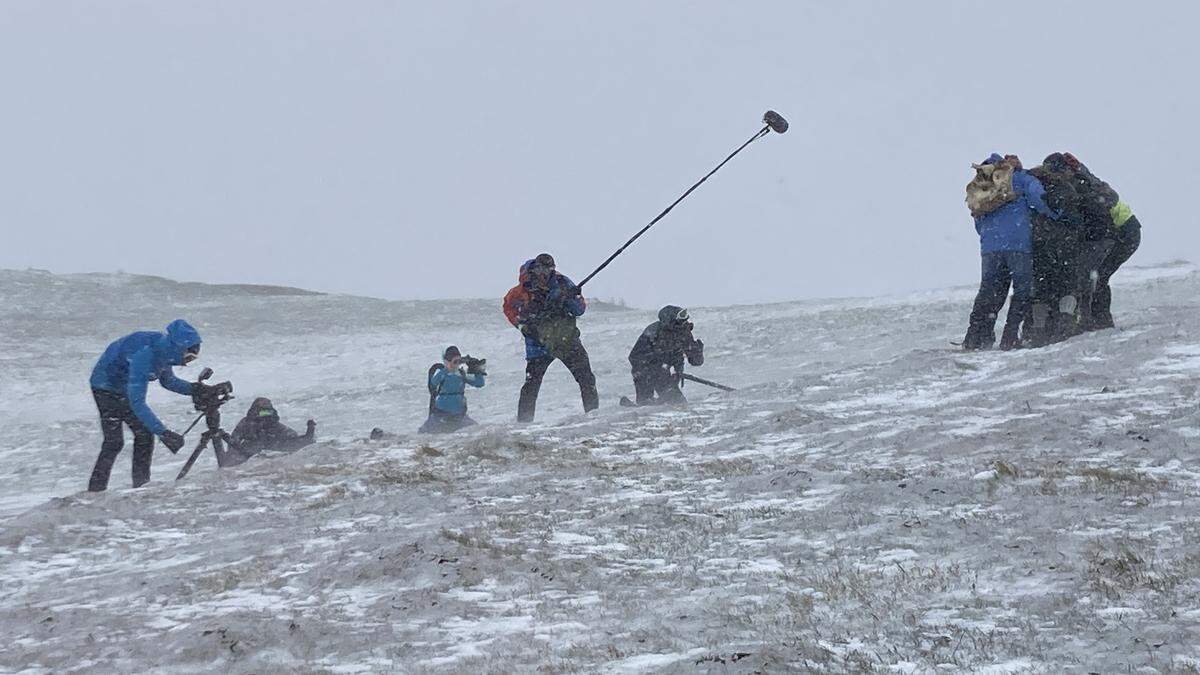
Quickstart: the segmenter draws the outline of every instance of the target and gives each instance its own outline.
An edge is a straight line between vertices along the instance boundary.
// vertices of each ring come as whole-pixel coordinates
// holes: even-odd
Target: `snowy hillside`
[[[688,410],[628,410],[615,401],[632,390],[625,354],[654,311],[601,308],[581,323],[600,385],[602,410],[582,416],[575,384],[559,364],[548,373],[536,425],[512,424],[523,365],[519,335],[505,323],[496,301],[391,302],[264,287],[210,287],[142,277],[0,271],[0,532],[0,672],[215,672],[262,673],[762,671],[919,672],[972,669],[982,672],[1194,672],[1200,668],[1200,421],[1196,397],[1200,360],[1200,272],[1180,264],[1118,273],[1114,304],[1119,327],[1032,352],[960,354],[947,348],[964,330],[971,288],[900,297],[692,310],[710,360],[697,374],[742,388],[727,395],[688,385]],[[208,454],[185,482],[171,482],[184,458],[157,450],[152,484],[129,491],[129,452],[121,455],[107,494],[81,493],[100,441],[86,375],[106,342],[136,328],[159,328],[180,315],[194,322],[206,340],[200,363],[234,382],[238,398],[225,413],[231,425],[255,396],[270,396],[293,427],[314,416],[322,443],[299,453],[218,472]],[[450,342],[488,360],[493,378],[470,401],[480,428],[460,436],[431,439],[411,433],[425,416],[425,369]],[[188,402],[153,387],[150,403],[174,429],[191,422]],[[384,443],[361,440],[374,425],[401,435]]]

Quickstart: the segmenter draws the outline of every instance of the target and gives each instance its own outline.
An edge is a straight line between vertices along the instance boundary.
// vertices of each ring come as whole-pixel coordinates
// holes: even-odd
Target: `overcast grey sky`
[[[820,296],[879,294],[977,281],[978,242],[962,199],[971,164],[993,151],[1018,153],[1031,166],[1052,150],[1071,150],[1122,194],[1144,223],[1144,244],[1134,263],[1200,257],[1200,229],[1193,200],[1200,182],[1197,3],[1193,2],[605,2],[230,2],[1,0],[0,5],[0,267],[150,273],[191,280],[275,283],[393,298],[500,297],[514,281],[518,263],[543,250],[555,253],[560,270],[578,279],[759,127],[761,112],[772,107],[789,118],[792,131],[751,145],[588,286],[590,296],[623,297],[640,306],[753,302]]]

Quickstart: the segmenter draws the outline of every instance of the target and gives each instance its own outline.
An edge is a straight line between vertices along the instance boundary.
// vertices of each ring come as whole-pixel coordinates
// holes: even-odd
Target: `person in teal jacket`
[[[154,331],[135,332],[111,343],[93,368],[90,383],[100,416],[103,439],[101,450],[89,480],[89,491],[106,490],[113,465],[124,445],[123,426],[128,426],[134,434],[134,451],[132,465],[133,487],[139,487],[149,481],[155,435],[174,453],[183,446],[183,437],[167,428],[148,406],[145,399],[149,382],[158,380],[161,386],[175,393],[191,396],[196,385],[176,377],[172,367],[186,365],[198,357],[201,343],[200,334],[182,318],[168,324],[165,334]]]
[[[450,346],[444,351],[442,364],[436,365],[431,369],[428,379],[428,386],[431,396],[431,403],[427,420],[419,429],[419,433],[450,433],[476,424],[467,414],[467,404],[465,394],[467,385],[481,389],[485,383],[485,373],[476,371],[472,373],[465,364],[460,351],[456,346]]]

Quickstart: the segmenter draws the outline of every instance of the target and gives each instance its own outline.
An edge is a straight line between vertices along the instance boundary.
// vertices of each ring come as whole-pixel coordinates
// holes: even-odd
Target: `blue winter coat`
[[[466,384],[480,389],[484,386],[485,380],[484,375],[478,373],[470,374],[465,377],[457,371],[442,368],[435,371],[429,378],[429,385],[437,394],[434,405],[439,410],[448,414],[457,415],[465,414],[467,410],[465,395]]]
[[[110,344],[97,362],[91,374],[90,383],[92,388],[114,393],[126,398],[137,418],[156,436],[167,429],[147,405],[145,399],[149,382],[157,379],[162,387],[182,395],[191,395],[192,383],[180,379],[174,375],[172,367],[182,365],[185,350],[202,343],[198,332],[187,322],[180,319],[168,325],[166,334],[153,331],[134,332]]]
[[[1032,252],[1031,209],[1056,220],[1060,217],[1046,205],[1043,198],[1045,191],[1041,183],[1033,176],[1023,170],[1018,170],[1013,173],[1012,184],[1017,198],[995,210],[975,219],[975,226],[980,238],[981,254],[1005,251]],[[985,163],[993,163],[1003,158],[997,154],[993,154]]]

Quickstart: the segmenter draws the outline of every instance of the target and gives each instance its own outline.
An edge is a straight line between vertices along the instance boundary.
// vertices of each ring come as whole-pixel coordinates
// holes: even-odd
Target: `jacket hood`
[[[999,154],[993,152],[988,158],[982,162],[982,165],[987,165],[994,164],[1003,160],[1003,157]]]
[[[675,323],[678,315],[683,309],[682,307],[671,305],[666,305],[658,312],[658,318],[661,323],[665,325],[671,325]]]
[[[269,418],[274,420],[278,420],[278,414],[270,399],[263,397],[259,397],[254,400],[247,413],[247,417],[252,421],[257,421],[261,419]],[[259,414],[265,410],[271,410],[272,414],[265,416]]]
[[[183,319],[178,319],[168,324],[166,329],[167,335],[172,344],[179,347],[182,350],[201,344],[201,339],[197,330]]]
[[[161,336],[156,346],[156,351],[166,360],[167,364],[175,366],[182,364],[184,353],[187,349],[201,344],[201,339],[198,331],[182,318],[169,323],[166,329],[166,334]]]

